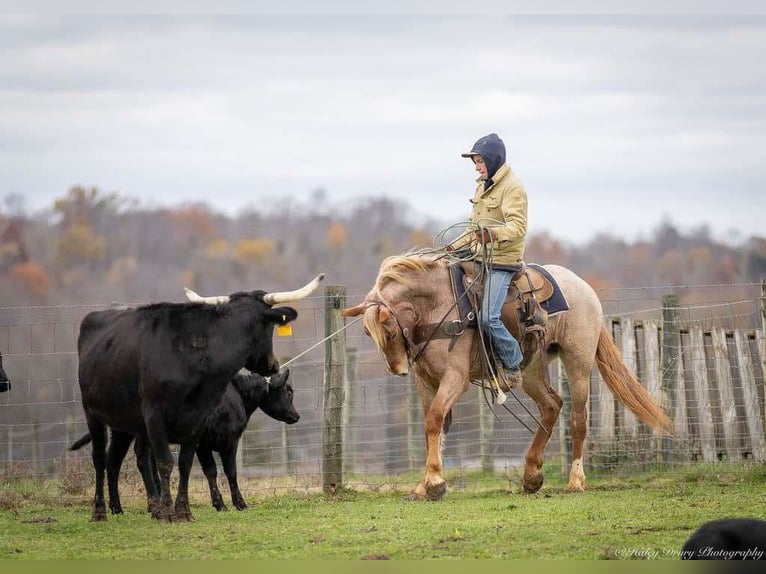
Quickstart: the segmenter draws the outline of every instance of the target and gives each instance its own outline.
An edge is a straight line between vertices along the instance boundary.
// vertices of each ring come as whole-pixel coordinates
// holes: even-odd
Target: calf
[[[11,387],[11,384],[4,370],[2,362],[2,355],[0,352],[0,392],[10,391]]]
[[[689,538],[682,547],[681,558],[685,560],[766,560],[766,521],[752,518],[726,518],[708,522],[699,527]]]
[[[217,485],[217,468],[212,452],[218,452],[229,484],[232,502],[235,508],[242,510],[248,507],[238,487],[236,467],[236,454],[239,442],[253,413],[259,408],[272,418],[290,424],[297,423],[300,417],[293,404],[293,388],[288,382],[289,370],[284,370],[268,380],[262,376],[244,371],[236,375],[229,384],[219,405],[205,423],[196,453],[209,485],[212,504],[218,511],[227,509]],[[112,513],[119,514],[123,512],[119,496],[118,479],[121,466],[134,435],[113,430],[107,457],[107,474],[109,486],[109,506]],[[89,433],[74,443],[69,450],[77,450],[91,441]],[[136,441],[136,457],[139,464],[144,457],[143,446]],[[148,493],[159,484],[153,467],[151,473],[155,481],[154,485],[146,485]]]

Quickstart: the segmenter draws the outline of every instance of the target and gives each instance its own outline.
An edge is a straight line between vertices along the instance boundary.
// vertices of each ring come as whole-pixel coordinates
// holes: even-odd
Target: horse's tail
[[[639,420],[655,429],[663,431],[669,435],[673,435],[673,424],[660,407],[624,363],[618,349],[612,340],[605,326],[602,325],[596,355],[598,368],[609,389]]]
[[[91,436],[89,432],[76,441],[70,446],[68,450],[73,451],[78,450],[87,444],[91,442]]]

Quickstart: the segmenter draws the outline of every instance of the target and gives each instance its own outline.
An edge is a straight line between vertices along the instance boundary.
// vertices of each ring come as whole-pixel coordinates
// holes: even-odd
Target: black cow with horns
[[[160,480],[159,500],[152,501],[152,516],[164,521],[193,521],[188,500],[188,481],[194,455],[206,420],[218,406],[232,378],[243,368],[264,376],[279,372],[279,364],[273,353],[273,329],[297,318],[297,311],[290,307],[272,307],[277,304],[304,299],[316,289],[325,274],[321,274],[303,288],[289,292],[267,293],[263,291],[240,292],[228,296],[204,298],[187,289],[188,303],[161,303],[123,310],[108,310],[89,313],[82,321],[78,340],[79,382],[85,416],[91,438],[96,480],[92,517],[94,521],[107,520],[104,492],[107,427],[137,436],[138,442],[151,446]],[[170,477],[174,464],[170,443],[180,444],[178,463],[180,479],[174,507],[170,492]],[[141,464],[151,453],[145,452],[138,457],[144,482],[151,480],[151,464]]]

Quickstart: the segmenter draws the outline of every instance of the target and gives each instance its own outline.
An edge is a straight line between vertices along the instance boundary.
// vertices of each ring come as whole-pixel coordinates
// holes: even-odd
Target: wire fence
[[[673,417],[676,433],[672,442],[663,441],[616,402],[593,369],[585,463],[589,473],[630,473],[658,467],[670,473],[679,467],[703,463],[764,464],[766,453],[764,437],[764,288],[760,284],[732,286],[733,298],[680,304],[667,289],[645,288],[601,293],[607,322],[627,364]],[[93,474],[89,449],[69,453],[68,446],[87,432],[78,387],[76,342],[81,318],[90,311],[106,306],[0,308],[0,349],[13,389],[0,395],[0,488],[14,481],[40,480],[52,482],[62,497],[90,497]],[[389,376],[379,353],[357,322],[342,332],[345,342],[341,432],[343,485],[374,490],[410,488],[418,481],[425,461],[423,414],[411,380]],[[284,363],[300,355],[289,367],[300,423],[287,426],[256,410],[241,441],[238,462],[241,488],[246,498],[290,491],[307,492],[322,489],[325,466],[325,348],[321,345],[304,352],[327,336],[327,295],[308,298],[296,306],[299,312],[291,337],[275,337],[275,353]],[[444,466],[453,488],[468,489],[499,477],[518,482],[531,434],[515,417],[533,427],[534,422],[526,410],[536,413],[536,405],[521,392],[507,403],[513,414],[487,406],[479,389],[472,387],[453,410],[453,423],[443,449]],[[569,472],[567,384],[559,362],[551,363],[551,381],[565,399],[565,407],[546,451],[546,473]],[[125,497],[144,495],[131,457],[123,465]],[[207,497],[207,485],[196,462],[190,492]]]

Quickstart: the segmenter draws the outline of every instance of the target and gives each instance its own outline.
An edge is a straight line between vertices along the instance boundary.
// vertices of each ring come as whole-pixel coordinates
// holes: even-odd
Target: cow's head
[[[268,391],[261,401],[259,406],[267,415],[277,420],[290,424],[294,424],[300,419],[300,415],[296,410],[293,403],[293,387],[288,383],[289,373],[289,368],[273,376],[268,384]]]
[[[10,391],[11,387],[11,384],[4,370],[2,362],[2,354],[0,354],[0,392]]]
[[[248,310],[248,316],[252,318],[248,329],[252,337],[251,354],[247,357],[244,367],[250,371],[263,376],[275,375],[279,370],[279,363],[273,352],[273,330],[276,325],[286,325],[297,318],[297,311],[291,307],[273,307],[274,304],[295,301],[308,297],[316,289],[324,277],[321,273],[305,286],[295,291],[269,293],[264,291],[241,292],[225,296],[203,297],[185,287],[185,292],[189,301],[213,305],[244,305]]]

